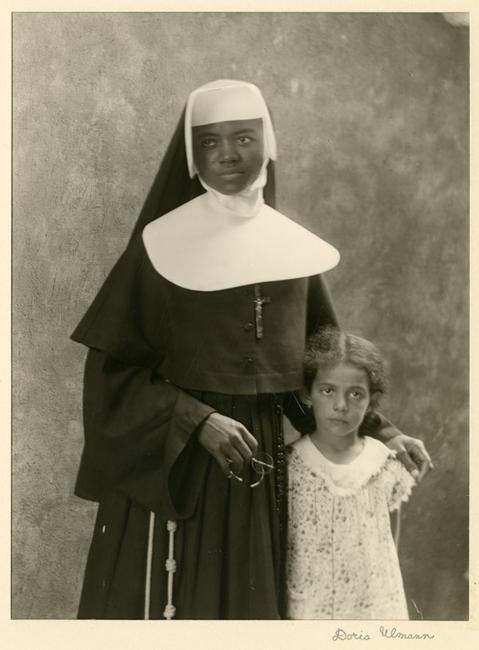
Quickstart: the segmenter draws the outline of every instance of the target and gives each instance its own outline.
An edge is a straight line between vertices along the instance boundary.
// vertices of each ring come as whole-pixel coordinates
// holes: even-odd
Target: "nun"
[[[79,497],[100,502],[80,600],[79,619],[276,619],[284,617],[285,544],[287,520],[283,414],[300,430],[308,429],[308,415],[297,395],[302,386],[302,360],[306,337],[322,326],[338,324],[322,275],[339,263],[337,249],[274,209],[275,136],[267,106],[258,87],[242,81],[219,80],[193,90],[126,249],[71,337],[88,348],[83,397],[85,442],[75,489]],[[379,413],[370,420],[368,433],[397,448],[412,471],[426,473],[430,461],[422,441],[403,435]]]

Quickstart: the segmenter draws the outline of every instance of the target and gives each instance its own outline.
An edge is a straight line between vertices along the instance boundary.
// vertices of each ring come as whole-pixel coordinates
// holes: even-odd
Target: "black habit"
[[[295,401],[290,394],[301,387],[303,351],[306,337],[321,326],[337,322],[321,276],[266,283],[210,292],[186,290],[164,279],[152,266],[141,237],[144,225],[203,192],[196,179],[188,179],[183,138],[183,117],[145,204],[128,246],[71,338],[89,347],[85,372],[84,401],[85,444],[75,490],[77,495],[100,503],[83,586],[79,618],[143,619],[150,511],[155,513],[149,604],[149,618],[163,618],[167,597],[165,561],[168,554],[167,520],[176,520],[173,598],[177,619],[274,619],[283,616],[284,553],[286,529],[285,463],[282,424],[283,412],[292,417]],[[196,438],[202,423],[214,410],[242,422],[258,440],[258,450],[272,455],[275,468],[256,488],[249,487],[258,477],[249,467],[244,471],[244,483],[228,480]],[[271,300],[263,308],[262,338],[258,338],[253,300],[260,293]],[[274,205],[274,169],[270,162],[265,202]]]

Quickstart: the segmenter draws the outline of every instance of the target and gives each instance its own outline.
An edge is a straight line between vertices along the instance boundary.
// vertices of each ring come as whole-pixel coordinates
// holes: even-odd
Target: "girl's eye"
[[[333,393],[333,389],[329,387],[325,387],[321,389],[321,393],[328,396],[332,394]]]
[[[240,136],[238,136],[238,142],[241,144],[247,144],[251,142],[252,140],[252,138],[248,136],[242,135]]]
[[[351,392],[351,396],[354,400],[358,400],[362,398],[363,397],[363,393],[360,391],[353,391]]]

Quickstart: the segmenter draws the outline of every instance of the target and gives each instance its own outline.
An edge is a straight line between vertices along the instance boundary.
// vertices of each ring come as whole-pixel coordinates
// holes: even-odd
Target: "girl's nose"
[[[334,405],[334,410],[337,411],[343,412],[347,409],[347,405],[346,401],[343,396],[339,395],[337,395]]]

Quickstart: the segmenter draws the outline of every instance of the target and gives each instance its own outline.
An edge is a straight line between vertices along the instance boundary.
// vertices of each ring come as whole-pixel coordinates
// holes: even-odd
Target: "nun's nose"
[[[225,139],[225,140],[221,142],[220,149],[220,160],[223,162],[229,162],[238,160],[239,156],[237,148],[234,142],[230,141],[229,139]]]

